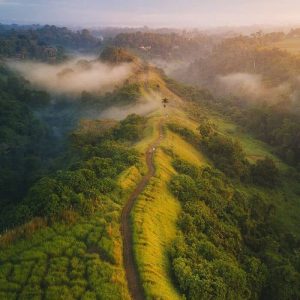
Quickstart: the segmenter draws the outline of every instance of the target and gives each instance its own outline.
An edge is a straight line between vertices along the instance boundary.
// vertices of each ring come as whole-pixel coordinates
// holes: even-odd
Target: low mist
[[[219,96],[233,96],[241,98],[250,101],[260,102],[262,101],[272,103],[276,102],[284,97],[291,97],[292,93],[292,87],[290,83],[284,83],[274,87],[268,87],[263,81],[262,76],[257,74],[241,73],[235,73],[222,76],[216,76],[216,89]]]
[[[107,91],[114,88],[114,86],[123,82],[130,76],[133,67],[129,64],[123,64],[116,66],[108,65],[96,60],[88,60],[85,58],[81,58],[57,65],[50,65],[45,63],[29,62],[9,62],[8,64],[10,68],[18,72],[25,78],[30,81],[32,85],[38,88],[46,90],[51,93],[64,94],[71,94],[75,95],[80,93],[83,91],[92,92]]]
[[[163,98],[161,94],[152,91],[148,93],[140,99],[137,103],[130,105],[123,106],[119,107],[115,106],[109,108],[100,113],[99,119],[100,118],[121,120],[127,117],[128,115],[133,113],[141,115],[146,115],[158,109],[162,105],[161,103],[161,99]]]

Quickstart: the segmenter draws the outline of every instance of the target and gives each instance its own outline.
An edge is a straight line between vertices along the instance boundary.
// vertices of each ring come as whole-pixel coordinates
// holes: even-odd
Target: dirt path
[[[142,285],[140,281],[137,267],[135,261],[133,247],[133,235],[130,218],[130,214],[134,205],[136,200],[155,173],[155,168],[153,160],[154,154],[153,147],[156,151],[156,148],[159,144],[163,136],[162,124],[160,121],[159,125],[159,136],[148,148],[146,154],[146,161],[148,170],[147,174],[143,177],[135,189],[130,196],[122,212],[121,217],[121,230],[123,241],[123,258],[127,281],[128,283],[129,291],[133,300],[141,300],[145,299],[143,290]]]

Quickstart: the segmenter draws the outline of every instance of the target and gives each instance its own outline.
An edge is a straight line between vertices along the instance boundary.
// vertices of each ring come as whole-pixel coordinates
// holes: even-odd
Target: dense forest
[[[119,33],[111,42],[114,46],[132,49],[133,50],[147,59],[156,59],[188,61],[206,54],[218,40],[218,38],[199,33],[195,34],[181,33],[168,33],[146,32],[136,32],[132,33]]]
[[[176,159],[173,164],[179,175],[174,176],[170,183],[170,190],[182,201],[183,209],[179,222],[182,233],[174,243],[171,253],[173,270],[180,287],[185,293],[189,299],[298,299],[300,295],[299,285],[300,273],[298,263],[299,240],[297,241],[290,234],[283,235],[272,223],[273,206],[271,199],[250,188],[245,189],[225,179],[223,174],[212,168],[199,169],[183,161]]]
[[[0,114],[1,157],[0,161],[1,169],[0,183],[1,207],[1,230],[10,226],[4,219],[3,212],[9,213],[11,207],[22,199],[34,181],[51,166],[51,159],[56,156],[60,148],[60,144],[55,137],[47,125],[39,120],[33,113],[33,109],[37,109],[50,103],[50,95],[45,92],[32,89],[24,79],[15,76],[2,66],[1,73],[1,78],[0,103],[1,107]],[[48,147],[47,144],[53,144],[53,147]]]
[[[225,39],[216,45],[208,55],[193,62],[186,71],[187,76],[182,75],[182,79],[185,79],[192,83],[200,85],[207,84],[212,84],[215,79],[218,75],[224,75],[234,73],[244,73],[259,74],[263,76],[263,81],[268,85],[275,86],[286,81],[295,79],[300,66],[299,57],[288,52],[272,46],[272,43],[282,39],[285,35],[282,33],[275,33],[263,34],[259,32],[250,36],[239,36]]]
[[[28,27],[18,27],[20,26],[12,27],[0,26],[0,57],[19,59],[35,59],[53,62],[58,62],[66,59],[65,49],[80,51],[82,50],[89,51],[99,50],[101,44],[101,40],[93,36],[89,31],[85,29],[75,32],[65,27],[59,27],[47,25],[46,26]]]

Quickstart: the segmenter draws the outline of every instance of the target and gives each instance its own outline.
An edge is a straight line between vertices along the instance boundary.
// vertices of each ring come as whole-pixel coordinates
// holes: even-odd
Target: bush
[[[196,199],[199,195],[197,187],[195,182],[190,176],[186,175],[178,175],[173,177],[170,183],[170,187],[172,191],[180,200],[185,201],[191,201]]]

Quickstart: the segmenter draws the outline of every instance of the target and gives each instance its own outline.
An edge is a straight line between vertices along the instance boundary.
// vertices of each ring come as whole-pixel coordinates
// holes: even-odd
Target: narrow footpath
[[[146,162],[148,170],[135,189],[130,196],[128,200],[123,209],[121,216],[121,231],[123,242],[123,258],[127,281],[130,294],[133,300],[143,300],[145,299],[142,285],[139,278],[138,269],[135,261],[133,247],[133,233],[131,224],[130,215],[136,200],[143,191],[146,186],[149,182],[151,178],[155,175],[155,168],[153,159],[156,149],[159,145],[163,137],[162,123],[160,122],[158,126],[159,128],[159,136],[148,148],[146,154]]]

